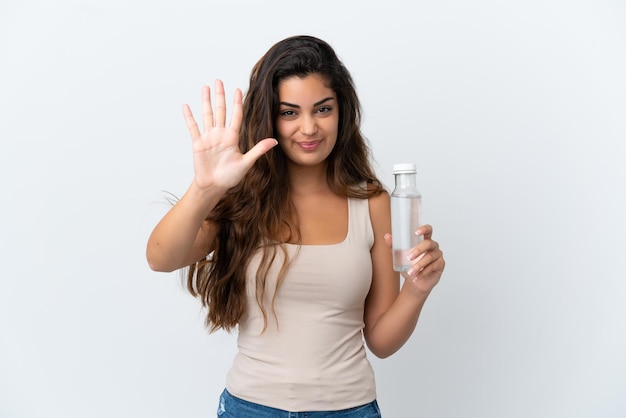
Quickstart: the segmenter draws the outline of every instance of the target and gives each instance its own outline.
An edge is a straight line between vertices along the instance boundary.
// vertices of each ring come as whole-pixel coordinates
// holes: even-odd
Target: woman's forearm
[[[393,354],[401,348],[411,336],[417,324],[422,309],[429,293],[421,292],[412,289],[410,283],[405,281],[395,301],[383,315],[378,320],[374,326],[367,332],[365,336],[368,347],[377,357],[384,358]]]
[[[155,227],[148,240],[146,252],[146,258],[151,269],[157,271],[173,271],[193,263],[208,253],[208,245],[215,233],[204,222],[207,216],[223,195],[224,191],[215,188],[206,190],[199,190],[193,183],[183,196],[168,212]]]

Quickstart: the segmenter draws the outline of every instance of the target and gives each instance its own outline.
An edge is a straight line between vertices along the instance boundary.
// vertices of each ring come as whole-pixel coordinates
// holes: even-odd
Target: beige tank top
[[[342,243],[327,245],[287,245],[287,251],[292,261],[286,276],[277,291],[275,302],[275,317],[269,307],[267,329],[263,332],[264,321],[255,296],[256,274],[260,261],[260,253],[252,259],[247,272],[247,311],[240,321],[238,332],[238,351],[227,377],[226,388],[233,395],[248,401],[293,412],[304,411],[339,410],[366,404],[376,399],[374,373],[366,355],[362,331],[364,327],[364,302],[370,288],[372,273],[370,250],[373,244],[373,232],[370,219],[368,199],[348,199],[349,222],[347,235]],[[278,250],[278,256],[268,272],[265,306],[270,306],[277,277],[283,258]]]

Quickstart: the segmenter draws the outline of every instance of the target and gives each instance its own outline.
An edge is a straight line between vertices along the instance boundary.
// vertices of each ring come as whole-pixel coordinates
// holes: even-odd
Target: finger
[[[248,166],[252,166],[255,161],[279,143],[275,138],[267,138],[258,142],[255,146],[245,153],[243,157],[246,161]]]
[[[419,257],[425,253],[429,251],[435,251],[439,250],[439,246],[438,242],[428,239],[429,240],[424,240],[419,244],[416,247],[412,248],[408,256],[409,260],[415,260]]]
[[[242,104],[242,94],[241,90],[237,88],[235,91],[233,109],[230,125],[230,127],[238,131],[240,130],[242,122],[243,117]]]
[[[443,272],[445,265],[445,261],[441,257],[424,267],[420,271],[416,270],[416,273],[412,277],[414,282],[423,278],[427,278],[430,276],[437,274],[440,276]]]
[[[203,86],[202,91],[202,103],[203,125],[204,131],[206,132],[208,128],[212,127],[214,126],[213,113],[211,103],[211,94],[209,86]]]
[[[433,263],[439,258],[439,254],[431,252],[427,252],[422,254],[412,266],[407,274],[412,275],[419,273],[427,267]]]
[[[183,115],[185,119],[187,127],[189,131],[191,138],[194,140],[200,137],[200,132],[197,124],[190,109],[189,105],[184,104],[182,109],[183,111]]]
[[[433,230],[432,226],[428,224],[426,224],[421,226],[414,232],[418,235],[423,236],[425,240],[429,240],[432,236]]]
[[[215,80],[215,114],[213,120],[214,124],[213,126],[222,128],[225,127],[226,122],[226,113],[225,94],[222,80]]]

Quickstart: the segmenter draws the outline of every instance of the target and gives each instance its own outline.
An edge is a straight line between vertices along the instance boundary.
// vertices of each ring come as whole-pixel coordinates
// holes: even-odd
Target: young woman
[[[363,341],[375,356],[386,357],[397,351],[411,336],[425,301],[444,271],[445,261],[428,224],[415,231],[425,239],[408,256],[415,263],[402,282],[392,267],[389,196],[371,168],[369,149],[360,129],[360,105],[350,74],[327,43],[311,36],[294,36],[276,43],[253,68],[244,103],[241,91],[236,89],[230,125],[226,123],[225,93],[221,81],[215,81],[213,104],[209,87],[202,88],[202,131],[187,104],[182,109],[192,139],[194,178],[187,191],[155,227],[147,244],[147,260],[154,271],[172,271],[188,266],[187,289],[207,307],[206,323],[210,330],[238,330],[238,352],[228,376],[217,414],[221,417],[379,417],[374,376]]]

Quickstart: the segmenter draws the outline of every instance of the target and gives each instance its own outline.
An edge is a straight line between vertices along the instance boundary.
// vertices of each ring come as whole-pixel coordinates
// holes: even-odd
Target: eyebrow
[[[314,103],[313,107],[319,106],[320,105],[330,100],[334,100],[336,98],[332,97],[327,97],[323,99],[315,103]],[[280,101],[280,105],[282,105],[299,109],[301,107],[298,105],[287,102],[282,101],[281,103]]]

